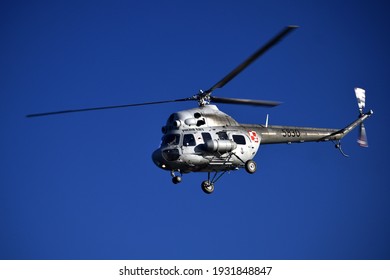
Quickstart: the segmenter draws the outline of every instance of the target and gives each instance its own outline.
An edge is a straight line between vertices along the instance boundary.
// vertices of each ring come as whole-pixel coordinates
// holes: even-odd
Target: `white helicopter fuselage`
[[[342,138],[371,115],[372,111],[360,114],[359,118],[343,129],[290,126],[273,126],[257,124],[241,124],[228,115],[219,110],[215,105],[205,105],[200,107],[177,112],[171,115],[168,119],[166,125],[162,127],[163,134],[161,145],[152,155],[153,162],[159,167],[173,173],[177,171],[181,173],[198,172],[216,172],[234,170],[245,167],[249,173],[253,173],[257,170],[255,164],[252,160],[258,152],[260,145],[270,144],[338,141],[337,147],[342,152],[339,142]]]
[[[228,115],[222,112],[214,105],[206,105],[201,107],[182,111],[172,114],[169,118],[166,124],[162,129],[164,135],[159,149],[154,152],[152,157],[155,164],[162,169],[171,171],[174,170],[184,173],[193,172],[213,172],[218,171],[233,170],[244,166],[247,161],[252,159],[256,154],[260,145],[260,139],[255,131],[246,131],[241,125]]]

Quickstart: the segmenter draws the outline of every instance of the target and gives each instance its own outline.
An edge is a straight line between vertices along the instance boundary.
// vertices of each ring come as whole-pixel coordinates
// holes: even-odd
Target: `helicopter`
[[[37,117],[60,114],[109,109],[160,104],[174,102],[197,101],[199,107],[176,112],[170,115],[162,129],[162,137],[160,146],[152,154],[152,159],[155,165],[163,170],[170,172],[174,184],[181,183],[183,174],[194,172],[202,172],[207,173],[207,179],[201,183],[201,189],[207,194],[214,193],[215,184],[225,173],[241,169],[245,169],[247,173],[254,174],[258,168],[254,158],[259,150],[260,145],[288,143],[323,142],[332,141],[343,156],[347,156],[341,148],[341,139],[349,133],[356,127],[360,125],[358,144],[362,147],[368,147],[366,132],[363,122],[373,114],[372,109],[365,113],[365,90],[357,86],[354,90],[358,102],[359,114],[357,119],[342,129],[268,125],[268,114],[265,124],[241,124],[227,114],[219,110],[217,106],[211,103],[248,105],[263,107],[273,107],[282,103],[275,101],[219,97],[212,95],[214,90],[222,88],[267,51],[275,45],[288,34],[299,26],[290,25],[286,27],[269,41],[210,88],[206,91],[201,90],[196,94],[190,97],[179,99],[110,106],[57,111],[27,115],[26,117]]]

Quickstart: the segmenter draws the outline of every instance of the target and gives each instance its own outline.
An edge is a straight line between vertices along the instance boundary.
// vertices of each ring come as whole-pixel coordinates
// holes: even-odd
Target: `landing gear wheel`
[[[255,173],[257,169],[257,165],[256,165],[255,161],[251,160],[248,160],[245,164],[245,168],[248,173],[251,174]]]
[[[206,194],[210,194],[213,193],[214,189],[214,184],[207,180],[205,181],[203,181],[201,185],[202,189]]]
[[[181,182],[182,180],[183,179],[179,176],[176,176],[172,178],[172,182],[175,184],[177,184]]]

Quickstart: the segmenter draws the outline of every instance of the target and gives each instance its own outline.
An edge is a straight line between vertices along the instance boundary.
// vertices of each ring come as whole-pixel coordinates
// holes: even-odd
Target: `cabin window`
[[[238,144],[241,145],[245,145],[246,143],[245,137],[242,135],[233,135],[232,138],[233,136],[233,141]]]
[[[228,136],[226,132],[224,131],[220,131],[222,132],[218,132],[217,134],[220,140],[228,140]]]
[[[183,146],[195,146],[196,144],[195,138],[193,134],[185,134],[183,140]]]
[[[179,145],[180,139],[180,134],[168,134],[163,137],[162,145]]]
[[[212,139],[211,135],[209,134],[211,133],[203,132],[202,135],[202,137],[205,144],[207,141]]]

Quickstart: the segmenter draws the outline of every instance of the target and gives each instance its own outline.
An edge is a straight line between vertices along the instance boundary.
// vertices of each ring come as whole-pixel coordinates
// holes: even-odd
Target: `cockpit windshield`
[[[167,134],[169,135],[165,135],[162,140],[162,146],[173,145],[179,145],[180,141],[180,134]]]

